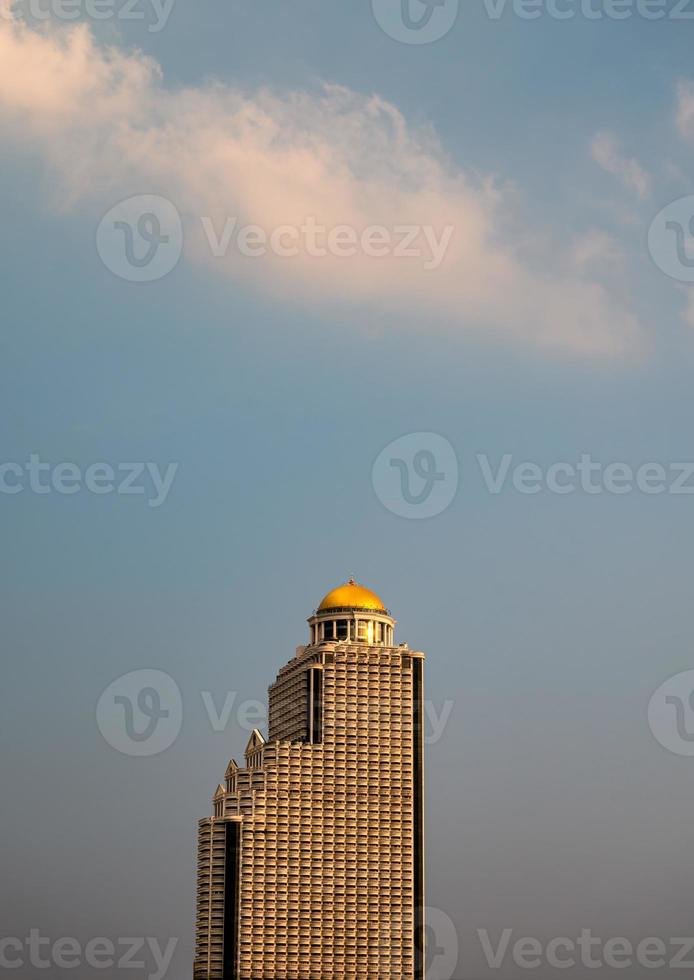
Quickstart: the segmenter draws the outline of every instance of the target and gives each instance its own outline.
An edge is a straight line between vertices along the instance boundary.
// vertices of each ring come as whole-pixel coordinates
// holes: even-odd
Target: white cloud
[[[601,272],[612,269],[623,270],[625,263],[625,256],[618,241],[612,236],[600,229],[594,229],[575,240],[573,247],[573,255],[576,268],[583,270],[592,269]]]
[[[121,197],[144,191],[169,197],[189,221],[188,256],[288,300],[309,305],[354,304],[376,315],[386,311],[428,330],[479,331],[518,343],[585,357],[632,359],[645,349],[643,330],[618,288],[593,278],[568,241],[549,243],[531,256],[526,242],[544,240],[542,228],[512,232],[513,201],[509,190],[453,166],[431,134],[412,128],[391,103],[334,86],[315,92],[258,90],[250,93],[218,83],[170,91],[163,86],[158,65],[141,54],[98,45],[86,26],[37,31],[21,21],[0,20],[0,133],[30,145],[47,160],[60,187],[54,203],[86,207],[99,217]],[[316,258],[303,251],[295,258],[213,259],[200,227],[200,216],[209,216],[219,230],[228,216],[272,230],[280,225],[300,226],[310,215],[326,227],[415,224],[454,228],[453,238],[441,268],[426,271],[419,260],[391,257]]]
[[[591,146],[591,153],[594,160],[602,169],[619,179],[627,189],[637,194],[639,198],[644,199],[649,195],[651,186],[651,177],[635,159],[625,157],[621,152],[617,139],[611,133],[603,132],[596,135]]]

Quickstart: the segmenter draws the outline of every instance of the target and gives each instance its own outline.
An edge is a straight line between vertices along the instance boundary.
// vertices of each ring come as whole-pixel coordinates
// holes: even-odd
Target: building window
[[[337,640],[344,640],[348,638],[348,620],[338,620],[336,624],[337,626]]]
[[[224,908],[223,915],[223,975],[230,980],[237,980],[239,974],[238,937],[240,866],[240,825],[234,822],[226,823],[225,838]]]
[[[306,722],[306,739],[309,743],[316,744],[322,742],[322,688],[323,676],[321,668],[312,668],[306,672],[306,703],[307,707]]]

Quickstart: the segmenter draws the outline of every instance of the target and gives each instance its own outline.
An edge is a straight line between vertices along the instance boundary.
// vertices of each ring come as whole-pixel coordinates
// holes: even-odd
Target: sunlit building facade
[[[195,980],[422,980],[424,969],[423,734],[423,655],[393,641],[395,621],[376,594],[351,580],[328,594],[309,621],[309,644],[300,647],[269,689],[269,730],[266,737],[254,730],[246,749],[244,768],[231,761],[213,799],[213,814],[199,823]]]

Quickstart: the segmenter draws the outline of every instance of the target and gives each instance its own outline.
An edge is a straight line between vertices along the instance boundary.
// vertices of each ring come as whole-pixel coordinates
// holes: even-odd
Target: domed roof
[[[386,608],[379,596],[367,588],[356,583],[352,577],[348,582],[334,589],[325,596],[318,608],[318,612],[339,608],[351,608],[366,609],[386,613]]]

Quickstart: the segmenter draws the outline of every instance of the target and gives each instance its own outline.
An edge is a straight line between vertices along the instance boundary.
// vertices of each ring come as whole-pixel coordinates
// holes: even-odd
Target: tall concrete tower
[[[351,580],[325,597],[309,620],[309,645],[299,648],[269,689],[269,737],[254,730],[246,749],[243,769],[232,760],[213,798],[214,815],[199,822],[195,980],[424,980],[423,724],[423,654],[394,643],[395,621],[376,594]]]

